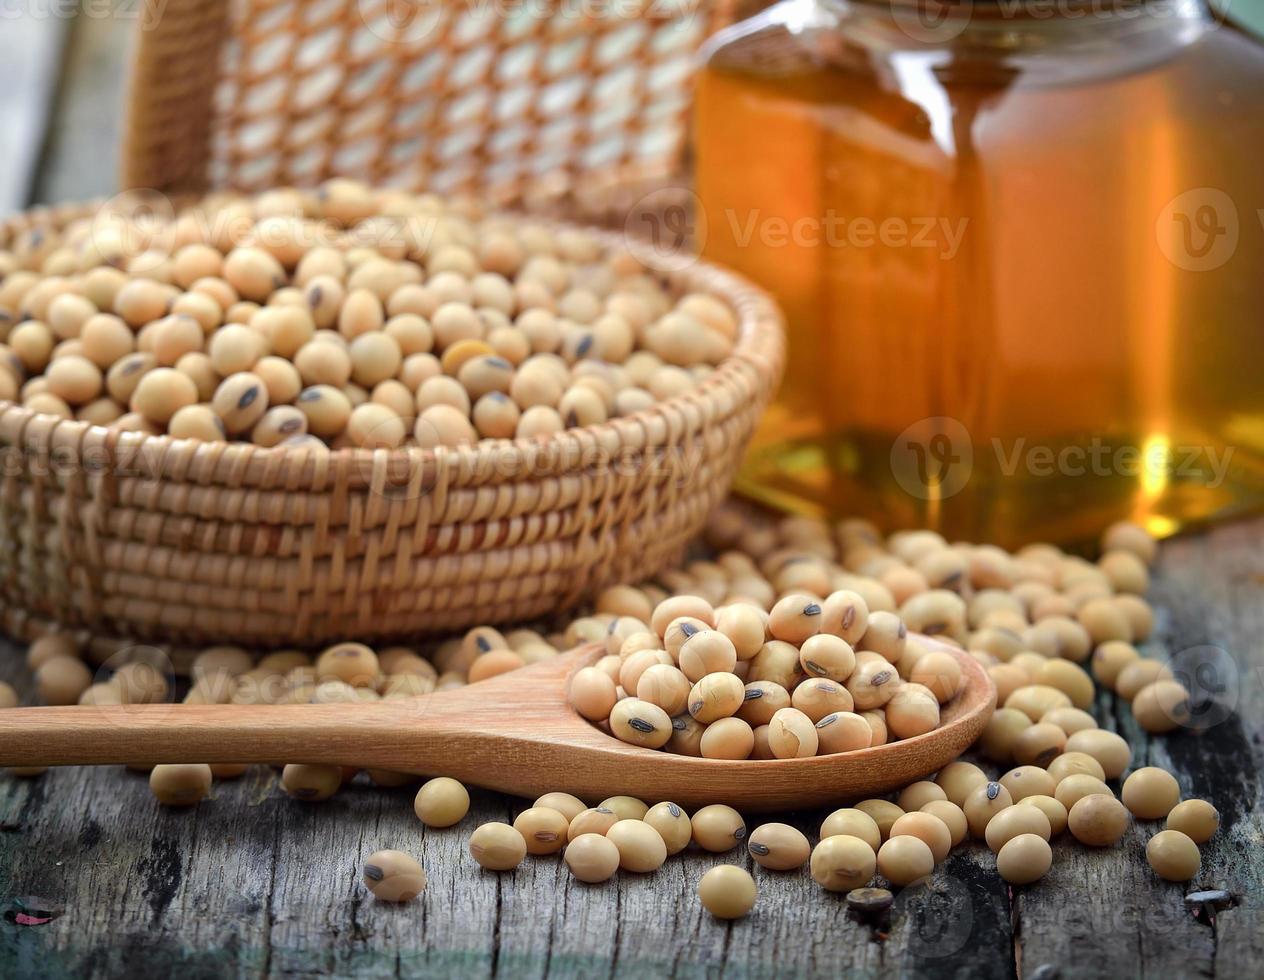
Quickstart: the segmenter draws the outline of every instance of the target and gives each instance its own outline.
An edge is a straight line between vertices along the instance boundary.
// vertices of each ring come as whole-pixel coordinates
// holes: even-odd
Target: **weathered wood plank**
[[[1203,849],[1204,867],[1190,887],[1159,881],[1145,865],[1144,843],[1163,826],[1157,822],[1137,822],[1117,850],[1096,853],[1063,843],[1055,851],[1055,868],[1044,884],[1023,893],[1017,904],[1023,975],[1043,964],[1089,961],[1106,976],[1210,976],[1222,973],[1229,961],[1239,971],[1259,961],[1261,942],[1258,907],[1261,861],[1256,849],[1264,827],[1260,813],[1260,665],[1264,663],[1260,629],[1264,595],[1264,530],[1259,523],[1230,527],[1166,544],[1151,598],[1161,612],[1151,650],[1184,662],[1184,652],[1209,644],[1223,649],[1238,666],[1237,677],[1224,679],[1239,699],[1236,712],[1206,731],[1149,737],[1134,721],[1126,704],[1109,695],[1098,695],[1098,718],[1125,736],[1134,747],[1134,768],[1152,764],[1171,769],[1180,780],[1183,794],[1209,798],[1222,810],[1223,832]],[[1181,897],[1195,887],[1237,890],[1247,895],[1246,904],[1219,917],[1216,929],[1191,915]]]
[[[137,963],[199,975],[528,976],[822,976],[850,970],[873,976],[1033,976],[1046,966],[1106,977],[1242,975],[1259,962],[1259,782],[1255,765],[1260,749],[1258,672],[1264,523],[1169,544],[1155,592],[1167,609],[1157,641],[1176,649],[1211,640],[1243,658],[1240,713],[1204,735],[1143,738],[1125,708],[1102,698],[1098,710],[1137,747],[1137,761],[1172,765],[1187,791],[1212,797],[1226,814],[1225,832],[1207,847],[1199,884],[1242,891],[1243,905],[1220,914],[1214,930],[1183,908],[1184,887],[1158,882],[1144,864],[1143,847],[1155,825],[1136,826],[1119,849],[1092,853],[1060,841],[1054,871],[1038,885],[1011,893],[994,875],[992,857],[978,844],[957,852],[925,888],[906,890],[898,900],[887,937],[848,917],[838,897],[822,894],[805,874],[776,874],[754,869],[745,854],[711,855],[692,850],[652,876],[622,875],[614,886],[587,886],[572,882],[558,858],[532,859],[514,874],[499,876],[477,870],[464,851],[467,831],[485,819],[510,820],[527,802],[478,793],[472,815],[456,830],[424,831],[412,816],[409,789],[386,791],[358,782],[324,805],[304,805],[285,798],[268,768],[216,786],[215,799],[186,814],[154,806],[142,775],[116,770],[63,770],[39,779],[0,781],[0,856],[5,897],[32,893],[66,905],[66,915],[46,927],[0,930],[0,972],[21,974],[38,963],[44,975],[112,976]],[[401,909],[373,903],[358,884],[358,864],[371,851],[389,845],[420,852],[431,878],[423,899]],[[705,869],[727,860],[753,868],[761,887],[761,901],[752,917],[736,924],[717,923],[699,909],[693,890]],[[785,818],[813,836],[823,814],[813,811]],[[21,682],[25,673],[12,653],[0,660],[2,674]]]
[[[1264,838],[1264,529],[1258,524],[1217,529],[1205,537],[1173,542],[1163,550],[1163,574],[1155,590],[1157,600],[1172,612],[1168,649],[1181,652],[1209,644],[1228,653],[1236,669],[1205,676],[1205,687],[1223,689],[1220,696],[1233,706],[1233,713],[1198,736],[1151,740],[1152,756],[1179,773],[1183,789],[1211,799],[1222,812],[1222,832],[1203,853],[1204,863],[1198,884],[1229,889],[1239,896],[1239,905],[1217,915],[1210,928],[1215,946],[1212,968],[1220,978],[1258,975],[1264,962],[1264,862],[1259,845]]]

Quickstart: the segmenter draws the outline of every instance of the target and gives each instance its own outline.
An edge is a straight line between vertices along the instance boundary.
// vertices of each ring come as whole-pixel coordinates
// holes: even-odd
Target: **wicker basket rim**
[[[389,450],[347,447],[323,453],[306,448],[263,447],[243,442],[214,443],[135,432],[118,433],[98,424],[35,413],[15,402],[0,401],[0,431],[23,433],[36,418],[52,420],[41,441],[46,445],[81,446],[88,438],[131,452],[156,452],[160,459],[177,450],[233,454],[233,469],[240,473],[247,468],[284,465],[277,460],[306,462],[300,482],[312,478],[319,460],[329,460],[328,470],[353,469],[367,474],[384,465],[392,472],[413,472],[418,465],[431,472],[476,470],[480,460],[492,458],[530,462],[554,449],[560,452],[602,444],[601,434],[612,432],[624,442],[628,433],[646,428],[663,417],[705,407],[714,391],[733,382],[750,398],[757,394],[746,367],[760,374],[779,375],[784,349],[781,312],[767,292],[743,276],[699,257],[682,269],[671,269],[655,257],[648,244],[596,227],[528,213],[497,212],[504,216],[561,230],[578,230],[595,236],[608,246],[624,244],[649,272],[672,283],[721,297],[738,317],[737,345],[708,378],[691,390],[633,414],[544,436],[516,439],[481,439],[470,447],[401,447]],[[0,240],[42,218],[61,225],[93,211],[104,199],[41,207],[18,213],[0,222]]]

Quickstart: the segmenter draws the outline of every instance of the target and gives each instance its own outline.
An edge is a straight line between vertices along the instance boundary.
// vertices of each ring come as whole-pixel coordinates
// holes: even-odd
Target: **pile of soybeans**
[[[885,799],[862,800],[826,815],[815,843],[786,823],[753,825],[721,800],[690,814],[674,802],[613,797],[592,807],[568,794],[546,793],[509,824],[483,824],[469,834],[470,857],[485,869],[505,873],[530,855],[561,854],[574,877],[586,882],[604,881],[618,872],[649,874],[689,846],[720,853],[744,846],[763,875],[807,871],[826,890],[847,892],[855,909],[881,908],[894,889],[922,880],[956,847],[978,839],[996,854],[997,872],[1011,885],[1029,885],[1047,874],[1054,857],[1049,841],[1064,833],[1090,849],[1116,845],[1132,821],[1164,821],[1145,849],[1155,873],[1171,881],[1190,881],[1200,869],[1199,846],[1217,832],[1220,816],[1208,801],[1182,798],[1174,776],[1156,767],[1131,768],[1132,750],[1120,735],[1101,728],[1091,712],[1099,686],[1130,702],[1138,724],[1151,733],[1171,732],[1189,719],[1190,694],[1165,663],[1141,651],[1154,626],[1154,612],[1144,598],[1157,545],[1140,527],[1122,523],[1106,530],[1096,562],[1039,543],[1011,553],[989,545],[950,544],[933,531],[906,531],[884,537],[864,521],[777,520],[732,503],[711,520],[699,557],[650,581],[616,586],[597,595],[592,612],[565,623],[505,630],[482,626],[427,648],[372,649],[349,640],[312,657],[300,651],[274,651],[260,658],[230,646],[202,651],[194,660],[186,703],[293,703],[411,697],[482,680],[586,643],[602,643],[606,655],[577,676],[570,695],[577,711],[625,742],[708,758],[788,758],[868,747],[933,729],[962,680],[954,657],[923,642],[917,633],[959,648],[982,663],[998,689],[998,708],[971,755]],[[92,638],[56,632],[30,647],[37,690],[48,703],[110,704],[170,699],[173,680],[148,657],[95,673],[81,658]],[[425,874],[403,841],[404,847],[375,853],[364,866],[364,883],[381,899],[407,900],[424,888]],[[150,775],[154,796],[167,805],[193,805],[209,795],[214,781],[240,775],[242,766],[157,766]],[[742,867],[715,867],[698,883],[701,902],[719,918],[744,916],[757,903],[757,881]],[[414,811],[429,828],[457,827],[469,809],[468,791],[442,776],[419,789]],[[298,801],[327,800],[357,773],[337,767],[287,765],[279,785]],[[371,770],[368,776],[381,785],[407,785],[414,776]],[[16,704],[16,694],[3,687],[0,702]]]

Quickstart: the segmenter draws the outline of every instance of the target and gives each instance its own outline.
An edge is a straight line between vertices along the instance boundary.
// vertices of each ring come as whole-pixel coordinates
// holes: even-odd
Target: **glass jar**
[[[1131,517],[1159,534],[1264,503],[1264,47],[1190,0],[1159,4],[1104,0],[944,0],[788,0],[716,36],[704,53],[695,118],[698,235],[705,255],[745,273],[774,292],[790,321],[790,356],[783,389],[756,440],[738,486],[762,500],[806,513],[867,515],[890,527],[918,525],[1007,545],[1043,538],[1066,542],[1088,539],[1110,520]]]

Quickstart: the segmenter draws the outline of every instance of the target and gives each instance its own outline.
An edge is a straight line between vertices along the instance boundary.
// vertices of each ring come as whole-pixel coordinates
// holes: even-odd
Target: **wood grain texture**
[[[1176,652],[1210,642],[1229,652],[1240,666],[1235,714],[1202,735],[1144,736],[1124,707],[1099,697],[1098,716],[1130,739],[1140,763],[1171,764],[1186,791],[1212,798],[1225,816],[1224,830],[1203,849],[1204,867],[1193,886],[1227,888],[1241,896],[1237,906],[1216,914],[1214,927],[1183,907],[1184,886],[1159,882],[1144,865],[1143,844],[1158,824],[1137,825],[1116,850],[1093,851],[1059,840],[1052,874],[1034,887],[1011,891],[995,875],[993,857],[978,843],[956,851],[925,887],[901,892],[886,931],[851,920],[838,896],[822,893],[805,874],[763,872],[740,850],[718,856],[691,849],[648,877],[626,874],[601,887],[574,883],[556,858],[531,859],[513,874],[498,876],[478,870],[464,850],[469,830],[484,820],[509,820],[529,803],[476,790],[471,814],[455,829],[426,831],[411,813],[411,789],[381,790],[359,778],[327,804],[303,805],[282,795],[273,769],[257,766],[241,781],[216,783],[214,799],[187,813],[156,807],[141,775],[116,768],[56,770],[36,780],[0,779],[0,901],[31,894],[65,907],[65,915],[46,926],[21,928],[0,920],[0,976],[106,976],[132,971],[181,970],[184,976],[292,977],[328,973],[345,976],[680,977],[867,976],[1048,977],[1052,967],[1062,976],[1145,977],[1253,976],[1264,953],[1261,926],[1261,666],[1264,662],[1264,521],[1167,543],[1153,593],[1164,608],[1155,644]],[[401,847],[420,856],[431,878],[419,901],[397,909],[372,902],[358,883],[358,862],[380,847]],[[730,925],[714,921],[697,907],[694,890],[705,869],[729,861],[753,870],[762,895],[752,917]],[[815,838],[825,809],[780,816]],[[27,674],[14,655],[4,655],[0,673],[21,683]]]

